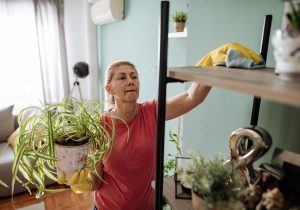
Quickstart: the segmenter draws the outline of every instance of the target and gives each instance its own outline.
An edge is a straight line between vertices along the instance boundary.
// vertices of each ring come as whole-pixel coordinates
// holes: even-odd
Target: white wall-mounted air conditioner
[[[122,20],[124,17],[124,0],[102,0],[98,2],[97,2],[91,6],[91,16],[93,23],[95,23],[97,25],[101,25],[115,21],[120,20]]]

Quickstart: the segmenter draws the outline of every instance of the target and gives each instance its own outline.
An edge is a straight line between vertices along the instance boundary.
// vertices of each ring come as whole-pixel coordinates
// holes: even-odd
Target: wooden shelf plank
[[[235,68],[217,67],[169,67],[168,72],[168,76],[172,78],[187,81],[193,81],[211,86],[213,86],[241,92],[257,96],[266,99],[295,106],[300,107],[300,82],[290,81],[286,81],[279,78],[274,72],[272,68],[259,69],[253,70],[239,69]]]

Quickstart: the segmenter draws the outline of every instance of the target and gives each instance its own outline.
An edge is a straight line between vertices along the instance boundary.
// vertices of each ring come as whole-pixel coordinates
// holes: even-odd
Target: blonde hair
[[[110,64],[106,70],[106,74],[105,87],[110,83],[114,74],[115,69],[116,69],[121,66],[125,65],[129,65],[130,66],[137,72],[136,68],[134,64],[130,62],[125,60],[120,60],[122,61],[117,61]],[[115,100],[113,95],[109,94],[106,90],[105,99],[107,100],[108,104],[108,109],[113,108],[115,104]]]

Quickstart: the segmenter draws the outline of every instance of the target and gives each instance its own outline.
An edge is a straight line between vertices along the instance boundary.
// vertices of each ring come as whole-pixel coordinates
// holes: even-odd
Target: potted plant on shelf
[[[174,21],[174,27],[176,32],[183,32],[185,27],[185,24],[188,18],[187,13],[183,11],[177,11],[171,16],[172,18],[173,23]]]
[[[285,14],[286,26],[282,29],[275,32],[272,39],[272,43],[274,48],[274,55],[276,63],[275,73],[279,74],[280,78],[290,80],[295,80],[300,81],[300,11],[299,4],[292,0],[284,0],[287,4]]]
[[[190,164],[188,165],[187,169],[181,172],[181,181],[186,185],[191,187],[192,191],[192,202],[194,210],[206,210],[210,209],[214,210],[239,209],[244,209],[243,203],[239,200],[239,194],[244,187],[244,181],[243,176],[238,170],[236,164],[230,163],[224,164],[224,161],[216,157],[206,162],[200,155],[192,155]]]
[[[106,124],[103,120],[102,104],[92,101],[83,103],[74,98],[65,98],[59,103],[40,107],[38,106],[31,106],[26,108],[21,111],[18,117],[20,128],[19,137],[14,148],[15,157],[12,168],[12,196],[16,180],[25,186],[31,194],[29,185],[34,186],[37,190],[36,198],[42,196],[44,192],[61,191],[62,189],[51,190],[46,188],[45,181],[46,176],[56,182],[61,169],[66,174],[66,178],[70,178],[72,172],[78,171],[84,167],[90,170],[95,170],[96,163],[101,159],[105,152],[109,150],[113,142],[114,134],[114,128]],[[75,146],[75,152],[67,151],[61,152],[61,149],[68,149]],[[30,110],[31,114],[22,120],[24,113]],[[25,182],[17,175],[19,171],[27,182]],[[67,164],[61,161],[67,160]],[[89,146],[92,152],[89,153]],[[71,159],[66,159],[71,156]]]

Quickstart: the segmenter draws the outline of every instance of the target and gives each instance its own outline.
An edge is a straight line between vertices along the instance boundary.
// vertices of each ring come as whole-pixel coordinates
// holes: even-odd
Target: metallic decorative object
[[[259,180],[261,175],[258,171],[254,170],[252,164],[266,153],[270,148],[272,143],[272,139],[270,135],[267,131],[262,128],[254,126],[249,126],[251,127],[239,128],[233,131],[230,137],[230,142],[231,160],[238,160],[242,162],[242,169],[246,177],[249,184],[255,184]]]

